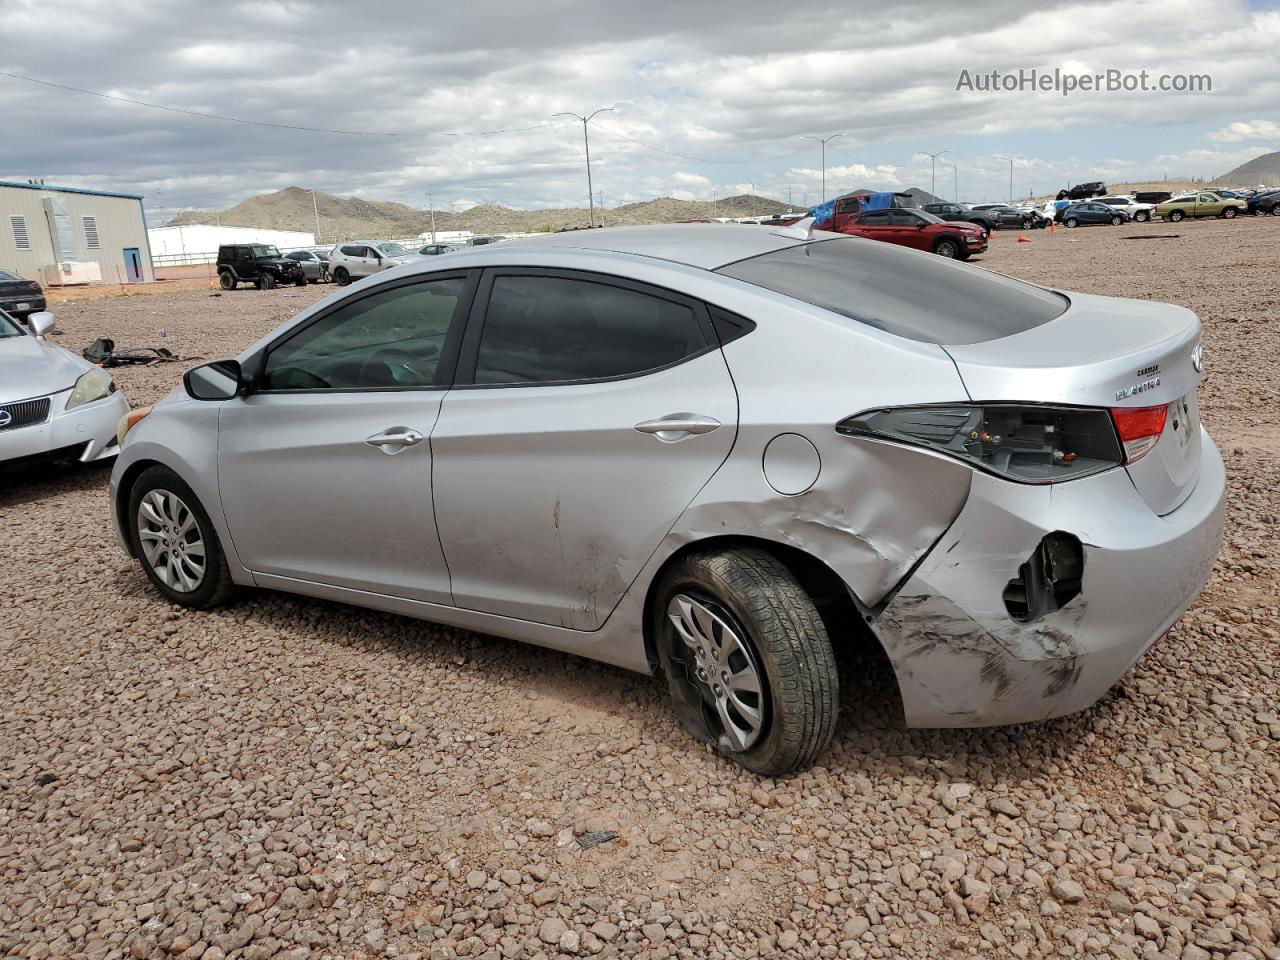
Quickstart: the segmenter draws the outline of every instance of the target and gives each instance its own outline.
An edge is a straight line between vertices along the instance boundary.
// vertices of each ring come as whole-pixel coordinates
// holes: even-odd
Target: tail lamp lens
[[[1112,408],[1111,415],[1125,452],[1125,462],[1131,464],[1145,456],[1155,445],[1164,429],[1168,411],[1168,405],[1137,408]]]
[[[983,404],[873,409],[850,417],[837,425],[837,432],[922,446],[958,458],[978,468],[1019,482],[1043,484],[1075,479],[1123,464],[1126,458],[1107,410],[1097,409],[1006,404]]]

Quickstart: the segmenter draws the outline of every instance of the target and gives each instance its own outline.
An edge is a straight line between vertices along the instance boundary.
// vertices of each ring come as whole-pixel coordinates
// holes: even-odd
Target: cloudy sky
[[[134,12],[92,0],[0,0],[0,72],[190,111],[255,121],[260,125],[150,108],[0,75],[0,177],[143,193],[154,221],[181,207],[217,209],[288,184],[424,207],[428,191],[440,209],[491,201],[524,208],[586,204],[581,125],[552,115],[612,106],[592,123],[593,174],[606,206],[663,196],[704,199],[751,191],[800,204],[817,203],[822,179],[818,145],[804,136],[843,134],[826,148],[827,195],[856,187],[931,186],[930,152],[948,151],[936,164],[936,193],[976,201],[1008,197],[1011,157],[1015,194],[1045,193],[1069,182],[1217,175],[1280,144],[1280,0],[1119,0],[1105,3],[915,2],[549,0],[457,3],[197,2],[170,0]],[[1161,75],[1209,74],[1212,92],[987,92],[956,89],[959,77],[1021,68],[1084,74],[1112,69]]]

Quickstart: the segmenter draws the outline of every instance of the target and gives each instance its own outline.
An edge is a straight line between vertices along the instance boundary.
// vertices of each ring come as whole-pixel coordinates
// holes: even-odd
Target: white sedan
[[[41,312],[28,317],[29,332],[0,310],[0,463],[41,455],[63,456],[86,462],[113,457],[119,451],[116,432],[122,417],[129,413],[129,405],[105,370],[44,339],[54,325],[53,315]]]

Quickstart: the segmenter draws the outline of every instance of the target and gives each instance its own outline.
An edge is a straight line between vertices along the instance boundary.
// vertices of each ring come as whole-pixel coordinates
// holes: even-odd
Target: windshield
[[[1037,286],[940,257],[925,256],[884,243],[853,238],[843,238],[796,245],[721,267],[717,272],[791,297],[897,336],[921,342],[958,345],[982,342],[1017,334],[1053,320],[1065,312],[1070,303],[1063,295]]]
[[[0,338],[5,338],[26,335],[18,326],[5,312],[0,311]]]
[[[404,256],[410,252],[398,244],[393,242],[385,242],[376,245],[376,249],[385,256],[391,257]]]
[[[0,270],[0,282],[19,281],[23,279],[5,270]]]
[[[256,245],[251,248],[254,257],[279,258],[280,254],[277,247],[273,245]]]

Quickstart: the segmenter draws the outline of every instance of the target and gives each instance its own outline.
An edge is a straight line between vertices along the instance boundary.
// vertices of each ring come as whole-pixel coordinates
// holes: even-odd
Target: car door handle
[[[673,443],[694,435],[710,433],[722,426],[719,421],[707,416],[688,413],[675,413],[660,418],[644,421],[635,425],[634,429],[640,432],[654,435],[663,443]]]
[[[424,435],[414,429],[405,427],[391,427],[383,432],[369,437],[364,442],[371,446],[380,447],[386,454],[394,454],[405,448],[419,444],[425,439]]]

